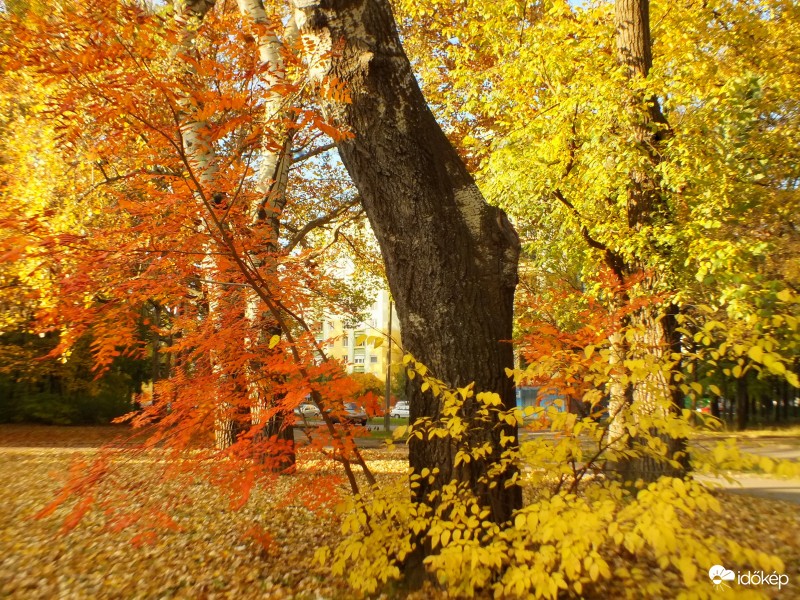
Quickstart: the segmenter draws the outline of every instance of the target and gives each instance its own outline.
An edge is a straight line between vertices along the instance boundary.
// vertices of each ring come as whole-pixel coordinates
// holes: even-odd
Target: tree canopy
[[[166,457],[159,481],[180,481],[205,471],[242,506],[257,487],[330,460],[351,493],[341,516],[342,542],[316,556],[365,594],[401,576],[413,587],[428,578],[458,595],[581,597],[609,579],[654,596],[668,592],[666,582],[646,581],[645,563],[673,572],[688,594],[707,595],[712,584],[702,573],[716,563],[783,570],[780,558],[687,528],[684,516],[718,510],[718,501],[688,473],[739,465],[792,475],[795,466],[748,459],[728,444],[706,452],[688,445],[698,427],[721,427],[717,419],[786,421],[797,416],[800,229],[800,9],[791,0],[693,1],[680,5],[644,0],[605,2],[354,1],[188,0],[166,5],[102,0],[94,2],[10,3],[0,17],[0,327],[0,390],[63,385],[58,411],[81,393],[115,406],[137,402],[122,420],[149,435],[131,454]],[[404,383],[412,420],[393,434],[409,446],[409,476],[386,482],[365,459],[344,405],[381,392],[383,383],[350,376],[316,335],[328,314],[358,320],[371,284],[386,277],[402,326]],[[66,530],[98,507],[112,526],[152,529],[171,525],[170,508],[126,501],[109,457],[80,470],[40,517],[72,502]],[[514,385],[534,387],[566,409],[516,406]],[[321,410],[318,427],[304,427],[293,410],[310,399]],[[518,435],[539,427],[553,435]],[[697,412],[710,402],[712,417]]]

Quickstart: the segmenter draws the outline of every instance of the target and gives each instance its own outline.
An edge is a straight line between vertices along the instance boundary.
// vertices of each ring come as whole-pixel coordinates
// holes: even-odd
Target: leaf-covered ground
[[[90,516],[68,535],[60,535],[61,520],[54,517],[38,521],[31,517],[53,498],[72,459],[88,455],[117,432],[116,428],[0,427],[0,598],[310,598],[352,598],[344,582],[329,575],[324,567],[313,563],[314,552],[320,545],[334,543],[337,538],[337,519],[331,507],[308,499],[318,492],[312,472],[282,478],[272,490],[255,493],[243,510],[231,511],[228,498],[208,483],[197,482],[188,488],[192,504],[177,512],[178,531],[164,531],[153,544],[131,545],[131,533],[107,531],[99,515]],[[782,557],[792,584],[774,597],[800,598],[800,510],[793,504],[738,495],[720,494],[724,514],[715,522],[698,522],[698,526],[713,534],[724,530],[737,541]],[[386,478],[405,469],[405,458],[401,448],[394,453],[371,451],[377,470]],[[145,470],[153,467],[144,460],[124,468]],[[152,492],[169,494],[175,491],[163,485]],[[431,598],[433,589],[415,594],[418,598]]]

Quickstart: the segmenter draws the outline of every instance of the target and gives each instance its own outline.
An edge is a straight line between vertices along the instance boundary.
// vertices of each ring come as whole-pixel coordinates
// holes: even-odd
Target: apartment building
[[[365,319],[353,328],[345,327],[345,319],[329,315],[316,330],[317,341],[327,340],[327,352],[330,357],[340,360],[345,364],[348,373],[370,373],[382,380],[386,377],[388,348],[389,312],[390,296],[388,290],[381,290]],[[400,348],[400,328],[396,313],[392,308],[392,363],[400,362],[402,356]],[[383,338],[383,343],[377,347],[368,338]]]

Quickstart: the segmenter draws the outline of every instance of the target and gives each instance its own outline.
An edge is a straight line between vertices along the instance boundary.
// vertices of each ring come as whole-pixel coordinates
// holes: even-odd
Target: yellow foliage
[[[680,598],[711,598],[715,590],[705,573],[713,565],[755,565],[768,571],[784,569],[779,558],[736,545],[721,534],[710,538],[690,525],[695,518],[717,520],[721,507],[708,488],[692,478],[663,477],[652,483],[629,487],[607,475],[607,466],[624,455],[664,458],[664,440],[649,431],[665,431],[674,436],[685,436],[690,431],[688,410],[680,416],[640,416],[637,423],[630,422],[631,436],[644,442],[622,451],[607,442],[607,427],[592,419],[576,422],[575,415],[551,412],[553,437],[533,437],[520,445],[504,444],[503,460],[516,462],[522,475],[515,483],[522,486],[527,501],[507,524],[492,523],[488,507],[482,506],[467,484],[453,479],[441,486],[435,509],[412,501],[408,492],[424,480],[429,486],[441,476],[437,469],[408,474],[408,478],[348,501],[342,526],[343,541],[331,551],[319,550],[318,561],[325,562],[331,555],[333,573],[347,576],[354,589],[371,594],[388,581],[400,577],[405,559],[422,543],[428,549],[423,563],[432,576],[455,597],[472,597],[483,590],[499,598],[557,598],[562,592],[576,596],[590,595],[613,579],[616,586],[629,591],[629,597],[660,596],[669,591],[665,582],[651,579],[650,564],[674,573],[683,586]],[[436,383],[443,416],[436,422],[426,418],[410,425],[410,434],[423,438],[446,437],[454,443],[456,465],[479,459],[492,449],[484,445],[465,445],[468,424],[462,414],[464,399],[474,393],[471,386],[454,391],[421,369],[415,359],[407,355],[403,362],[433,388]],[[698,455],[695,467],[706,471],[754,466],[770,473],[791,468],[763,458],[746,457],[730,440]],[[478,393],[473,395],[479,404],[478,419],[488,419],[492,414],[524,426],[525,410],[501,411],[493,394]],[[407,431],[399,430],[394,437],[401,438]]]

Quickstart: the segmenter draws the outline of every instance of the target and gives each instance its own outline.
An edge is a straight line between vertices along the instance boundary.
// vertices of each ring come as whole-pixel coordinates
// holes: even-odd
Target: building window
[[[364,364],[365,360],[364,357],[358,357],[354,358],[354,364]]]
[[[370,358],[370,362],[374,364],[378,362],[378,357],[376,356],[371,356]]]
[[[346,334],[343,338],[342,343],[345,347],[349,346],[349,336],[347,335]]]

